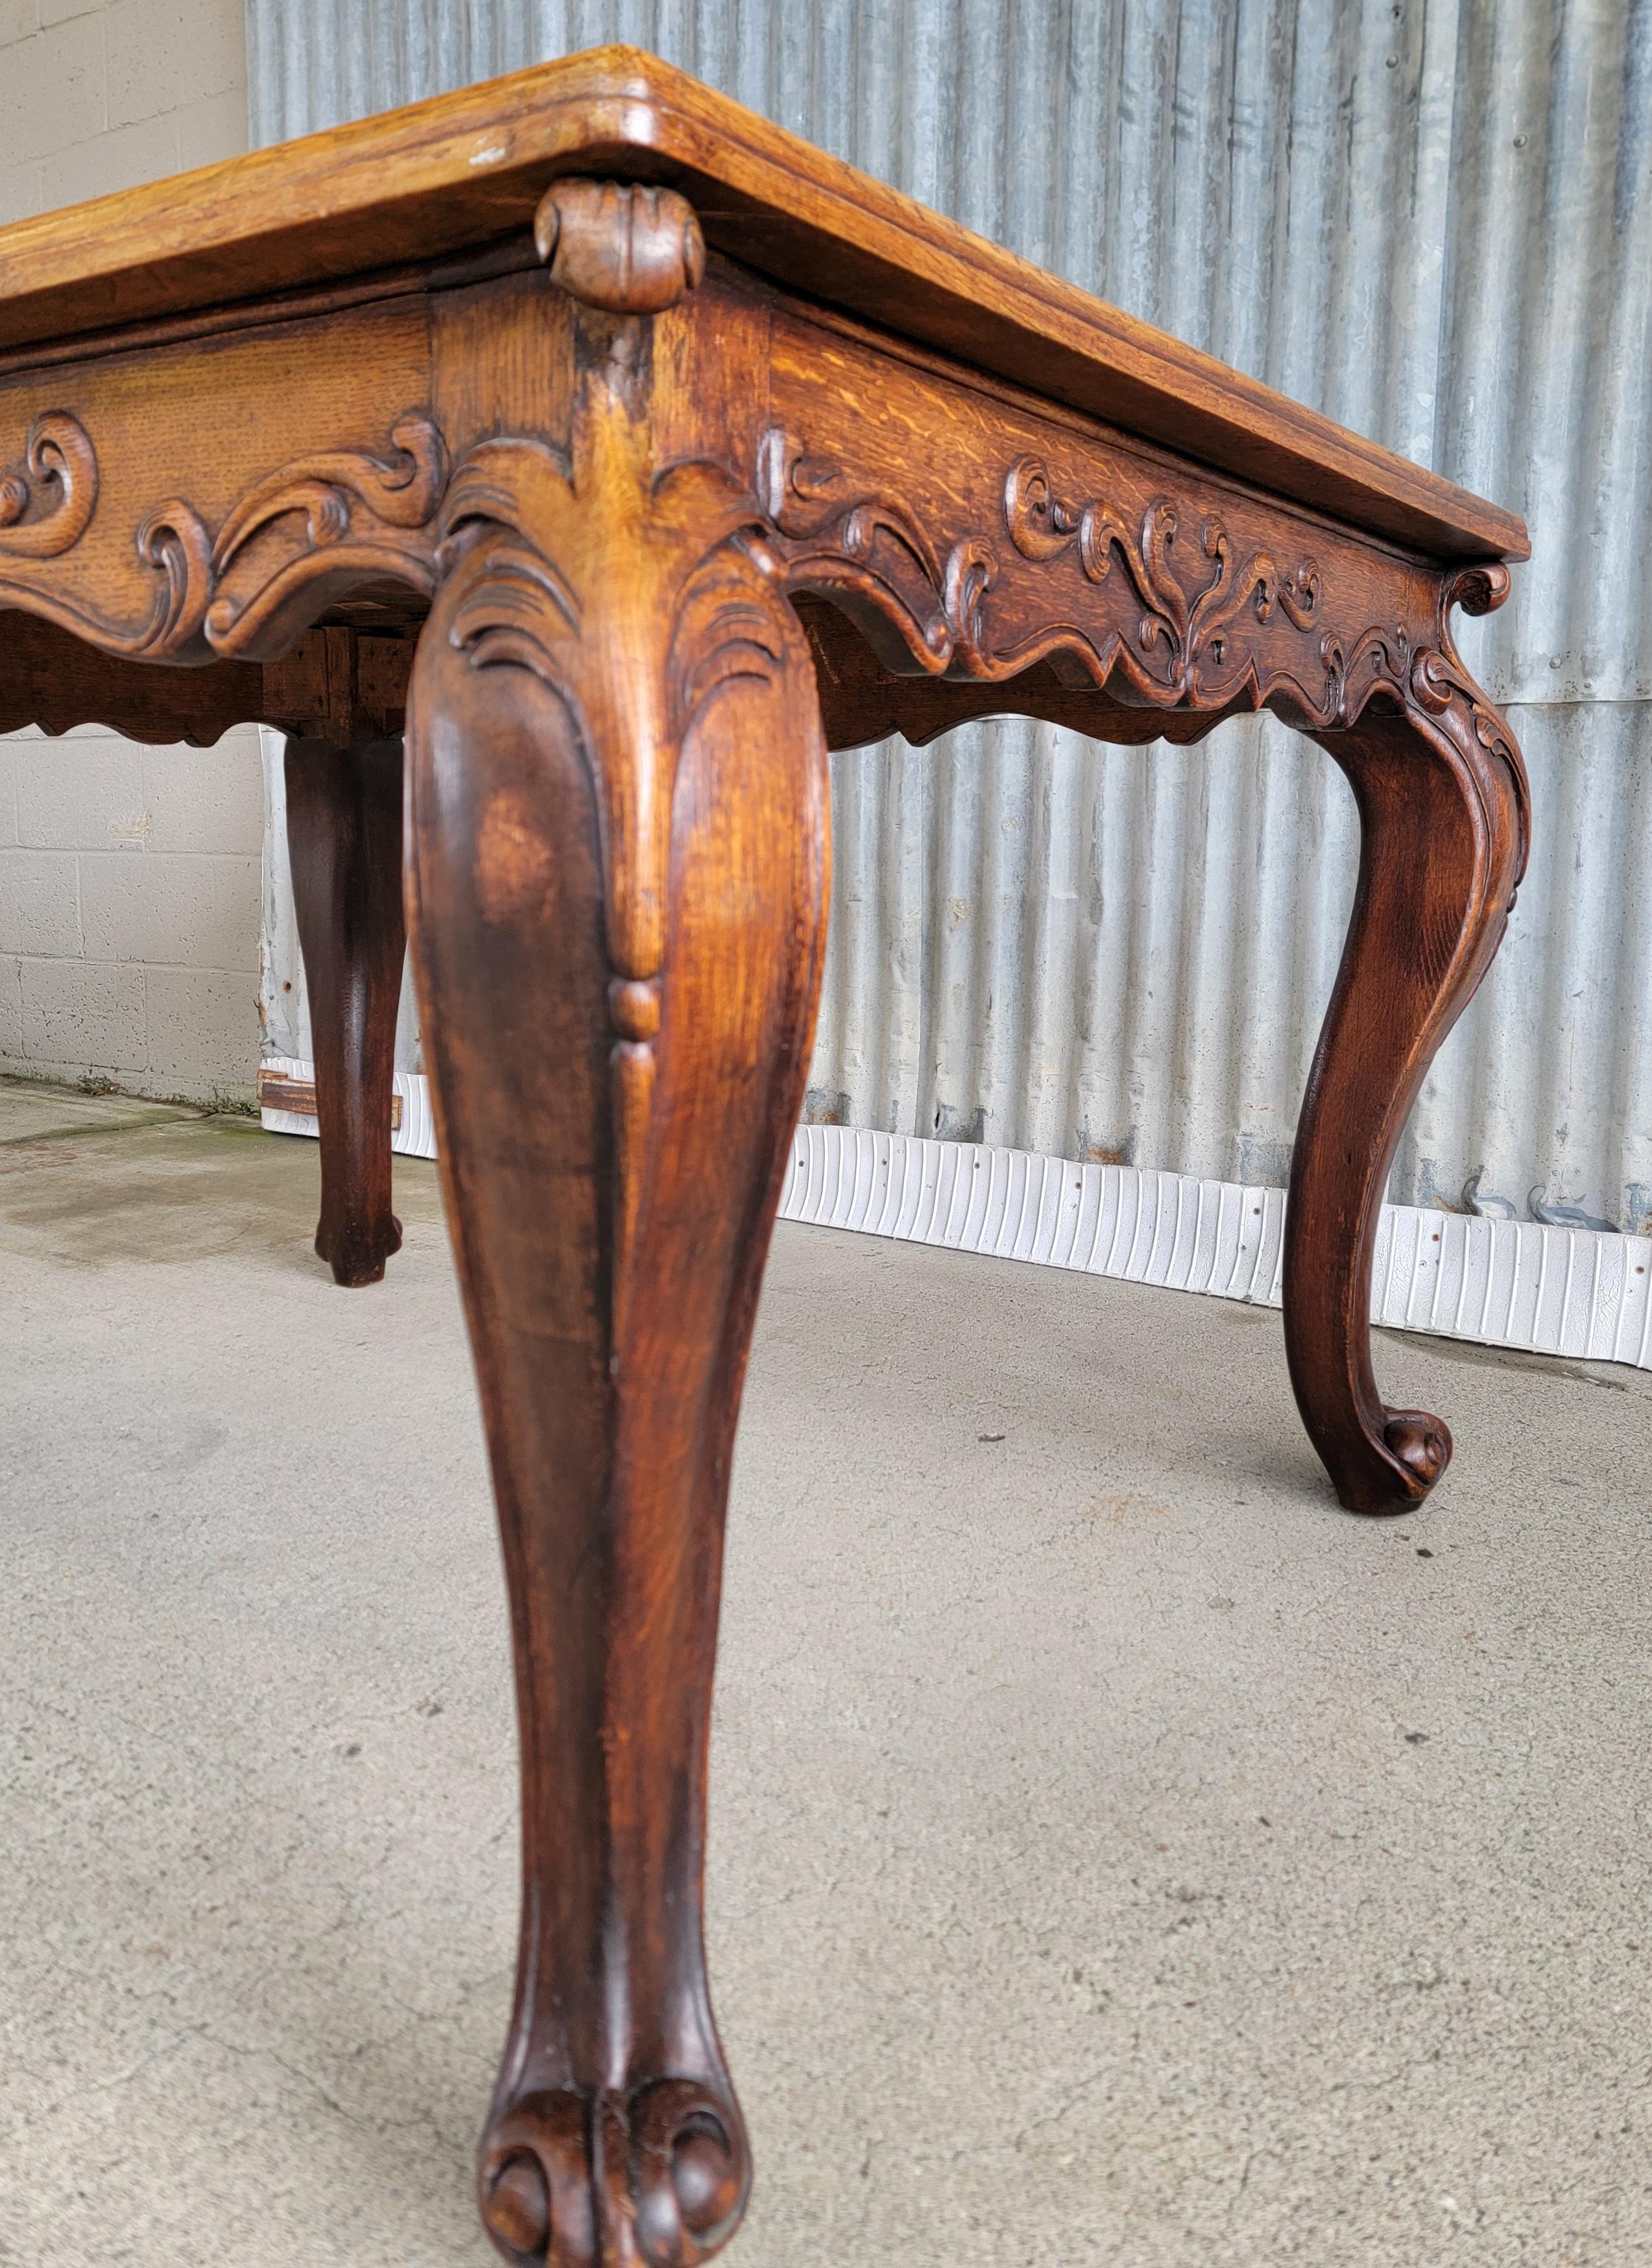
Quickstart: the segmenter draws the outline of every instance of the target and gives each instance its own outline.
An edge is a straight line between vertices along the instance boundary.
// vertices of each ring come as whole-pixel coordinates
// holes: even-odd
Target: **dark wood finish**
[[[295,908],[310,1008],[320,1140],[321,1203],[314,1248],[341,1286],[359,1288],[381,1279],[388,1256],[401,1248],[402,1230],[393,1209],[391,1132],[395,1039],[405,947],[402,902],[402,756],[400,739],[340,750],[324,741],[291,738],[286,743],[284,764],[288,840]]]
[[[744,2131],[712,2021],[699,1937],[706,1731],[729,1455],[758,1278],[807,1067],[827,872],[823,747],[1021,711],[1118,741],[1198,738],[1227,714],[1265,706],[1330,747],[1353,782],[1365,829],[1360,893],[1297,1142],[1286,1269],[1287,1336],[1302,1414],[1346,1505],[1367,1512],[1413,1505],[1445,1464],[1445,1425],[1382,1404],[1368,1344],[1370,1252],[1388,1160],[1427,1063],[1494,951],[1523,861],[1529,814],[1518,748],[1452,646],[1451,612],[1497,605],[1526,541],[1519,522],[967,236],[644,57],[613,49],[0,235],[0,723],[102,721],[151,739],[211,738],[246,718],[291,733],[291,806],[328,1176],[321,1245],[346,1274],[375,1273],[388,1240],[388,1064],[399,954],[390,735],[409,728],[410,924],[446,1191],[481,1388],[510,1584],[522,1733],[525,1904],[515,2017],[480,2162],[483,2220],[512,2261],[675,2268],[711,2253],[737,2222],[749,2174]]]
[[[336,624],[304,632],[289,653],[268,663],[223,662],[210,667],[162,672],[100,651],[46,620],[11,612],[0,615],[0,733],[32,725],[56,735],[80,725],[102,724],[147,744],[212,745],[238,725],[258,722],[286,733],[345,747],[400,733],[414,648],[412,636]]]
[[[712,2020],[700,1935],[707,1739],[725,1506],[738,1403],[761,1273],[809,1062],[826,895],[828,779],[806,640],[763,559],[749,494],[722,468],[661,446],[685,404],[654,405],[675,375],[638,316],[582,308],[573,342],[577,389],[566,460],[528,440],[484,440],[459,469],[443,511],[451,567],[420,643],[409,718],[412,931],[446,1197],[483,1399],[516,1630],[525,1822],[525,1899],[515,2017],[479,2169],[483,2221],[511,2259],[690,2262],[714,2250],[740,2218],[750,2176],[745,2133]],[[687,207],[638,231],[650,311],[683,288],[666,237]]]
[[[1285,1325],[1292,1381],[1303,1420],[1346,1506],[1367,1513],[1408,1510],[1428,1492],[1449,1461],[1453,1445],[1444,1421],[1427,1413],[1384,1407],[1375,1383],[1370,1351],[1372,1260],[1376,1223],[1395,1151],[1434,1053],[1494,958],[1525,863],[1529,828],[1520,759],[1499,718],[1475,697],[1451,644],[1447,617],[1455,599],[1480,612],[1504,593],[1506,572],[1442,589],[1440,637],[1434,651],[1412,659],[1409,709],[1385,693],[1349,731],[1320,736],[1351,782],[1361,819],[1361,864],[1349,931],[1299,1120],[1285,1230]]]

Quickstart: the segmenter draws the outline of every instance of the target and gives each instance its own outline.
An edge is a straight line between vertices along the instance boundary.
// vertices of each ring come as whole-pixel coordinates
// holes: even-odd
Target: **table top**
[[[1526,532],[1520,519],[948,221],[642,51],[611,45],[173,179],[0,228],[0,369],[35,360],[44,346],[423,263],[527,235],[542,191],[559,174],[671,182],[693,200],[711,247],[749,268],[892,332],[1434,558],[1528,557]]]

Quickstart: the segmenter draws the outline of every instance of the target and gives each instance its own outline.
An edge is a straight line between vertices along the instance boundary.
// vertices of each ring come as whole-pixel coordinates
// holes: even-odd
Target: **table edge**
[[[610,46],[0,229],[0,351],[50,343],[383,268],[399,258],[439,258],[529,224],[537,197],[556,175],[584,170],[674,181],[696,202],[708,240],[743,266],[1285,497],[1442,558],[1530,556],[1522,519],[946,219],[641,50]]]

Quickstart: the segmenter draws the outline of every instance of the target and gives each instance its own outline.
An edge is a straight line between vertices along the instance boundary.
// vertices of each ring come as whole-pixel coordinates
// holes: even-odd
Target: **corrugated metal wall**
[[[1652,533],[1652,0],[247,0],[254,133],[265,142],[611,38],[651,48],[882,178],[1335,416],[1527,514],[1536,552],[1501,615],[1462,628],[1465,657],[1512,714],[1532,770],[1537,849],[1501,961],[1442,1057],[1416,1112],[1391,1194],[1638,1228],[1652,1218],[1652,612],[1644,571]],[[1351,897],[1356,831],[1351,797],[1327,758],[1265,718],[1226,725],[1195,750],[1104,748],[1021,721],[968,729],[927,752],[887,747],[833,759],[837,882],[811,1115],[1238,1180],[1283,1181],[1300,1094]]]

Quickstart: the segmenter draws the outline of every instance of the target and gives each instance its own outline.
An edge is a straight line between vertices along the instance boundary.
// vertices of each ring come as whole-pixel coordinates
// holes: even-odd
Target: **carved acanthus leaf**
[[[478,668],[503,663],[527,667],[560,696],[574,718],[598,792],[607,880],[609,958],[621,978],[649,982],[659,975],[665,952],[672,798],[682,741],[697,711],[731,675],[767,674],[778,665],[778,593],[758,552],[734,539],[762,524],[754,500],[723,468],[709,461],[681,462],[653,475],[646,425],[600,390],[576,417],[572,462],[537,440],[505,439],[481,444],[457,469],[443,504],[441,565],[448,573],[475,548],[449,635]]]
[[[604,872],[616,1167],[615,1339],[623,1344],[657,1071],[655,1051],[668,931],[673,805],[682,753],[695,722],[731,681],[776,677],[785,664],[789,618],[756,500],[722,465],[697,460],[653,468],[651,429],[624,388],[591,377],[578,400],[569,459],[539,441],[513,438],[482,443],[457,468],[443,505],[439,565],[448,584],[447,639],[476,667],[526,668],[564,703],[594,783]]]

